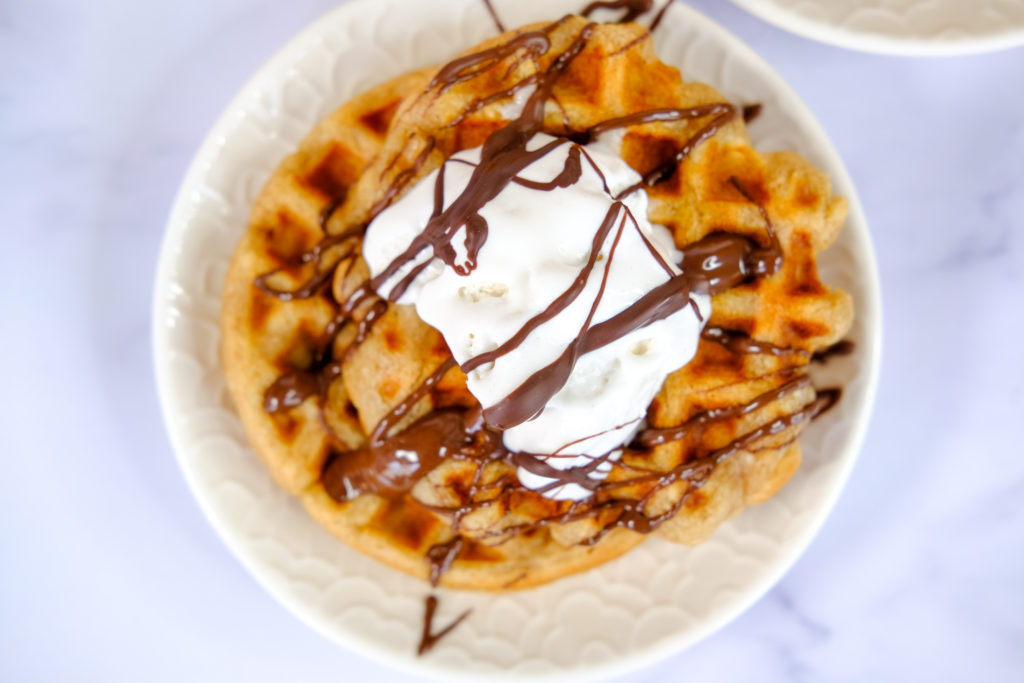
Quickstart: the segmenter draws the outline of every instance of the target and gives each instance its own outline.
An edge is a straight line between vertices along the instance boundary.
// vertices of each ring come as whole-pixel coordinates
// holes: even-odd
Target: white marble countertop
[[[171,452],[158,411],[150,355],[150,303],[155,261],[167,212],[187,164],[209,126],[244,80],[284,41],[337,0],[184,0],[177,2],[3,0],[0,4],[0,192],[2,288],[0,454],[0,680],[258,680],[406,680],[403,676],[324,641],[273,601],[220,543],[190,496]],[[813,545],[787,576],[744,616],[693,649],[622,681],[762,681],[1023,680],[1024,661],[1024,266],[1024,49],[969,58],[916,60],[870,56],[816,44],[768,26],[720,0],[693,0],[693,4],[737,33],[791,81],[830,132],[859,187],[877,246],[884,288],[885,340],[881,390],[864,452],[837,507]]]

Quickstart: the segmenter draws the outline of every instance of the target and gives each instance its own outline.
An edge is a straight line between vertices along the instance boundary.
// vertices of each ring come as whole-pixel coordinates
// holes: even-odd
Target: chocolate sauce
[[[644,448],[649,448],[672,441],[680,440],[693,433],[698,432],[708,424],[748,414],[809,386],[811,380],[805,376],[801,376],[787,382],[776,388],[760,395],[750,402],[745,404],[710,410],[700,413],[681,425],[669,428],[649,428],[642,431],[635,437],[635,443]]]
[[[454,359],[450,357],[444,362],[415,389],[390,411],[379,423],[371,435],[370,442],[373,447],[379,447],[383,445],[391,428],[417,403],[425,397],[429,392],[455,364]]]
[[[432,624],[434,616],[438,603],[437,597],[433,595],[429,595],[426,599],[422,633],[420,643],[416,652],[420,657],[434,647],[438,641],[449,633],[465,619],[469,615],[472,610],[467,610],[446,627],[435,633],[432,632]]]
[[[759,103],[752,104],[743,106],[742,111],[742,118],[747,125],[757,119],[763,113],[763,104]]]
[[[665,0],[664,5],[654,18],[649,27],[651,33],[655,32],[660,25],[669,8],[675,0]]]
[[[301,370],[296,370],[282,375],[265,391],[263,405],[265,412],[272,414],[283,410],[287,410],[299,406],[309,397],[320,394],[322,386],[321,373]]]
[[[725,446],[697,459],[686,462],[666,472],[652,472],[618,481],[593,482],[580,477],[572,470],[562,471],[551,467],[550,476],[561,476],[563,481],[579,483],[598,493],[652,481],[656,482],[656,486],[639,499],[612,499],[590,505],[585,501],[574,503],[565,513],[492,532],[494,537],[512,538],[531,529],[552,524],[562,524],[585,518],[599,518],[612,515],[611,520],[604,523],[600,531],[581,544],[594,545],[613,529],[621,528],[644,534],[650,533],[677,514],[687,502],[692,494],[703,486],[720,463],[767,436],[780,433],[790,427],[813,420],[835,403],[836,397],[828,390],[800,410],[776,419],[737,438]],[[656,493],[679,481],[685,481],[690,485],[684,495],[669,509],[656,516],[647,516],[644,509]]]
[[[500,34],[503,33],[507,30],[500,19],[493,5],[491,0],[483,0],[487,10],[495,24]]]
[[[620,514],[594,537],[588,540],[589,545],[595,543],[613,528],[623,528],[642,533],[650,533],[663,523],[675,516],[696,490],[703,486],[720,463],[767,436],[780,433],[792,426],[810,421],[833,404],[831,397],[818,397],[801,410],[776,419],[734,440],[727,445],[705,456],[678,466],[667,472],[657,474],[657,487],[639,500],[613,500],[593,506],[593,510],[586,514],[592,514],[607,510],[618,510]],[[685,494],[669,509],[654,517],[647,517],[644,509],[654,493],[680,480],[687,480],[689,487]],[[609,489],[609,484],[618,488],[627,482],[605,482],[602,486]],[[567,521],[587,515],[576,513]]]
[[[486,71],[493,66],[521,49],[525,49],[531,56],[538,57],[546,53],[550,47],[550,41],[546,32],[537,30],[523,33],[502,44],[489,49],[457,58],[445,65],[431,81],[430,87],[439,87],[442,92],[458,83],[468,80]]]
[[[478,98],[474,100],[459,114],[448,123],[446,125],[447,128],[454,128],[467,118],[481,109],[497,102],[513,98],[518,92],[524,88],[534,84],[538,81],[539,75],[535,73],[525,77],[509,88],[491,94],[482,98]]]
[[[851,355],[856,349],[855,343],[849,340],[841,340],[835,344],[818,352],[813,355],[812,361],[818,363],[826,363],[834,357],[841,357]]]
[[[358,325],[356,335],[352,344],[349,348],[350,352],[363,343],[376,323],[384,314],[388,309],[388,303],[382,300],[377,300],[365,315]]]
[[[427,550],[426,557],[430,567],[429,580],[432,586],[436,587],[442,575],[448,571],[465,544],[462,536],[457,535],[447,542],[433,545]]]
[[[670,122],[700,118],[712,115],[721,115],[732,109],[731,105],[724,103],[717,103],[685,108],[664,108],[642,111],[615,118],[593,125],[583,133],[580,142],[584,144],[606,132],[617,129],[656,122]]]
[[[575,301],[585,288],[600,253],[600,249],[606,240],[625,205],[617,201],[610,208],[594,237],[588,261],[568,288],[556,297],[546,309],[526,322],[523,327],[505,342],[493,350],[479,355],[462,364],[461,369],[467,373],[506,354],[521,345],[532,331],[555,317]]]
[[[364,234],[369,222],[385,209],[408,185],[417,175],[436,146],[436,139],[430,136],[410,167],[397,174],[385,192],[384,196],[375,203],[368,212],[369,216],[367,223],[352,229],[358,230],[360,235]],[[392,164],[396,162],[399,157],[396,157]]]
[[[599,288],[579,334],[555,361],[534,373],[507,396],[484,410],[484,417],[490,425],[498,429],[507,430],[532,418],[539,413],[555,394],[566,384],[578,358],[585,353],[585,343],[598,307],[603,298],[614,257],[626,223],[627,216],[623,215],[608,255]],[[624,332],[631,326],[627,324],[613,329],[615,333]],[[614,221],[614,215],[610,209],[609,214]],[[592,252],[591,258],[597,260]]]
[[[829,411],[841,400],[843,392],[842,388],[835,387],[817,390],[817,395],[823,402],[821,407],[814,417],[815,420]]]
[[[734,233],[719,232],[710,234],[697,242],[684,247],[682,269],[688,274],[695,291],[713,295],[721,293],[738,285],[751,276],[764,277],[773,275],[782,267],[783,253],[770,219],[764,207],[754,199],[736,177],[731,177],[731,182],[744,197],[757,205],[764,219],[770,242],[768,247],[760,247],[748,237]]]
[[[518,452],[509,454],[508,459],[510,463],[531,473],[554,480],[553,482],[537,492],[542,492],[571,483],[579,485],[588,490],[595,490],[599,483],[596,479],[591,479],[588,475],[597,469],[598,465],[608,459],[601,457],[594,458],[590,463],[580,467],[561,469],[556,468],[532,454]]]
[[[615,23],[626,23],[634,21],[643,14],[649,11],[653,5],[653,0],[598,0],[587,5],[580,13],[581,16],[588,17],[596,11],[600,9],[608,9],[612,10],[623,9],[622,15]]]
[[[670,178],[693,151],[704,142],[714,136],[722,126],[732,120],[736,113],[735,107],[727,102],[709,106],[710,112],[714,117],[691,137],[684,144],[670,160],[645,173],[641,181],[620,193],[620,198],[628,195],[644,187],[652,187]]]
[[[342,245],[361,236],[362,228],[355,230],[349,230],[337,235],[326,235],[310,250],[301,254],[295,263],[290,264],[291,267],[300,267],[307,264],[314,264],[314,274],[295,289],[280,289],[269,284],[269,279],[283,271],[285,267],[276,268],[257,277],[254,281],[254,286],[281,301],[286,302],[311,298],[317,294],[330,283],[337,265],[351,253],[351,245],[339,255],[334,262],[327,267],[323,267],[324,256],[334,247]]]
[[[775,274],[780,266],[781,253],[773,248],[759,250],[749,238],[734,233],[718,232],[709,235],[683,249],[684,258],[680,267],[686,272],[694,290],[700,293],[715,295],[733,288],[752,276],[762,276]]]
[[[528,100],[521,115],[488,137],[481,149],[481,159],[463,191],[447,208],[443,208],[443,172],[438,172],[435,187],[434,211],[426,226],[407,248],[374,278],[373,285],[378,290],[404,266],[424,250],[430,248],[434,257],[438,258],[460,275],[467,275],[475,269],[477,256],[487,237],[488,223],[480,214],[481,208],[499,194],[519,172],[568,141],[559,138],[535,150],[527,150],[527,144],[542,130],[545,105],[555,82],[585,45],[593,29],[593,24],[587,24],[569,48],[555,59]],[[545,53],[551,45],[544,31],[530,31],[488,50],[458,58],[441,69],[430,85],[442,90],[469,78],[522,48],[539,55]],[[393,301],[398,299],[427,265],[423,264],[410,272],[391,289],[388,297]],[[456,233],[464,229],[466,257],[459,260],[451,241]]]
[[[483,462],[502,450],[500,433],[466,423],[470,414],[455,410],[440,410],[431,413],[400,432],[377,443],[372,442],[362,448],[332,454],[322,471],[322,483],[330,496],[341,503],[365,493],[371,493],[390,498],[407,494],[420,479],[447,459],[471,459]]]
[[[743,354],[768,354],[781,357],[795,355],[811,358],[809,352],[793,348],[776,346],[770,343],[756,340],[741,332],[726,329],[721,327],[708,325],[702,333],[702,338],[718,343],[734,353]]]
[[[676,276],[651,290],[626,309],[585,331],[580,341],[581,353],[587,353],[602,347],[628,334],[633,331],[670,316],[687,306],[691,305],[690,290],[690,278],[685,273]]]

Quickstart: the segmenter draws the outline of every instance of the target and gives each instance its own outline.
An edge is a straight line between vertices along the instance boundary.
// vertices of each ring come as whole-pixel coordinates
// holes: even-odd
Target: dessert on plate
[[[392,566],[448,587],[501,590],[531,587],[607,562],[654,535],[679,543],[700,544],[722,521],[778,492],[800,464],[800,432],[837,397],[815,389],[806,373],[813,354],[838,343],[853,320],[850,297],[818,280],[816,259],[842,229],[847,203],[831,194],[828,178],[795,153],[761,154],[751,147],[740,107],[656,59],[649,29],[636,23],[598,24],[578,15],[506,32],[436,67],[403,75],[350,100],[317,126],[263,188],[229,269],[222,310],[222,355],[230,391],[254,447],[280,484],[300,498],[313,517],[344,541]]]

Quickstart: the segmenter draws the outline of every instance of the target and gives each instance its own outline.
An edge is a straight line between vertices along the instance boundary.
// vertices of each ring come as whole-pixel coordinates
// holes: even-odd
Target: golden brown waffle
[[[513,465],[447,461],[417,483],[408,495],[386,498],[367,493],[343,504],[333,500],[320,481],[329,454],[360,447],[380,420],[451,356],[441,336],[418,319],[413,309],[365,298],[332,344],[341,372],[320,400],[312,396],[294,408],[268,413],[264,408],[265,391],[283,374],[311,367],[331,340],[328,327],[368,273],[358,254],[358,237],[332,245],[323,236],[345,236],[458,150],[477,146],[504,123],[509,97],[496,97],[544,70],[577,39],[587,21],[576,16],[547,26],[551,49],[538,56],[519,49],[450,87],[431,84],[434,68],[406,75],[354,99],[318,125],[263,189],[231,265],[223,305],[223,357],[230,390],[255,448],[283,487],[300,496],[313,516],[347,543],[406,572],[428,576],[428,550],[462,535],[462,547],[441,585],[494,590],[532,586],[603,563],[643,541],[647,536],[610,525],[625,504],[646,496],[640,508],[647,518],[666,516],[657,533],[676,542],[698,543],[742,507],[764,501],[783,485],[799,464],[799,423],[745,444],[700,477],[659,486],[649,472],[674,472],[773,422],[806,408],[816,397],[808,384],[743,415],[711,423],[686,438],[625,455],[608,480],[640,480],[628,486],[609,487],[595,496],[596,511],[555,502],[515,485]],[[668,178],[650,189],[650,220],[670,227],[680,248],[716,231],[737,232],[764,242],[768,216],[785,254],[781,271],[714,296],[711,324],[790,351],[785,353],[741,353],[714,340],[702,340],[695,360],[670,377],[648,413],[651,427],[674,427],[710,409],[742,406],[803,376],[810,353],[837,342],[851,324],[850,297],[819,283],[815,256],[833,241],[845,217],[845,201],[831,196],[827,177],[794,154],[761,155],[751,148],[741,117],[735,116],[697,146]],[[678,72],[656,60],[646,28],[633,24],[597,26],[554,88],[544,126],[555,135],[581,130],[615,117],[657,108],[685,108],[725,101],[709,86],[682,82]],[[642,174],[664,165],[714,117],[632,126],[622,137],[622,157]],[[398,429],[439,407],[476,405],[456,367],[405,416]],[[312,297],[283,302],[253,285],[258,276],[281,268],[262,282],[278,289],[295,289],[315,275],[318,267],[333,280]],[[530,26],[483,43],[472,52],[504,44]],[[363,340],[354,344],[366,315],[378,317]],[[297,262],[318,243],[330,245],[315,260]],[[456,520],[445,510],[465,508]]]

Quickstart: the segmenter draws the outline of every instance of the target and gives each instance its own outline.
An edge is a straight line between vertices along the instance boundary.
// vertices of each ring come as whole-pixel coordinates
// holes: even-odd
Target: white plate
[[[763,19],[784,29],[808,38],[852,49],[885,54],[931,56],[969,54],[1004,49],[1024,44],[1024,0],[732,0],[737,4]]]
[[[823,279],[850,290],[856,303],[855,354],[828,364],[824,383],[845,386],[843,402],[811,428],[805,438],[805,463],[780,495],[725,524],[709,542],[693,550],[654,538],[617,561],[538,589],[502,595],[442,590],[440,624],[469,606],[474,613],[424,658],[415,657],[427,585],[369,559],[336,540],[309,518],[297,500],[278,488],[251,449],[228,397],[218,356],[220,295],[229,258],[246,226],[251,205],[274,168],[325,115],[357,93],[411,69],[442,61],[495,33],[481,0],[449,0],[444,3],[407,0],[352,0],[308,27],[267,63],[242,90],[210,132],[183,182],[169,221],[157,277],[154,308],[155,365],[164,415],[179,462],[198,502],[226,543],[265,588],[314,629],[356,651],[415,672],[468,679],[522,677],[578,680],[621,673],[653,662],[697,642],[742,612],[784,573],[813,537],[838,496],[860,447],[875,389],[880,338],[879,291],[874,259],[865,221],[849,177],[821,128],[788,86],[748,48],[702,15],[678,3],[671,7],[656,35],[658,53],[690,78],[711,82],[737,103],[764,102],[764,114],[752,124],[752,135],[763,149],[795,149],[830,171],[838,192],[850,198],[852,211],[844,232],[822,261]],[[509,0],[496,3],[508,26],[556,17],[581,8],[581,0]]]

